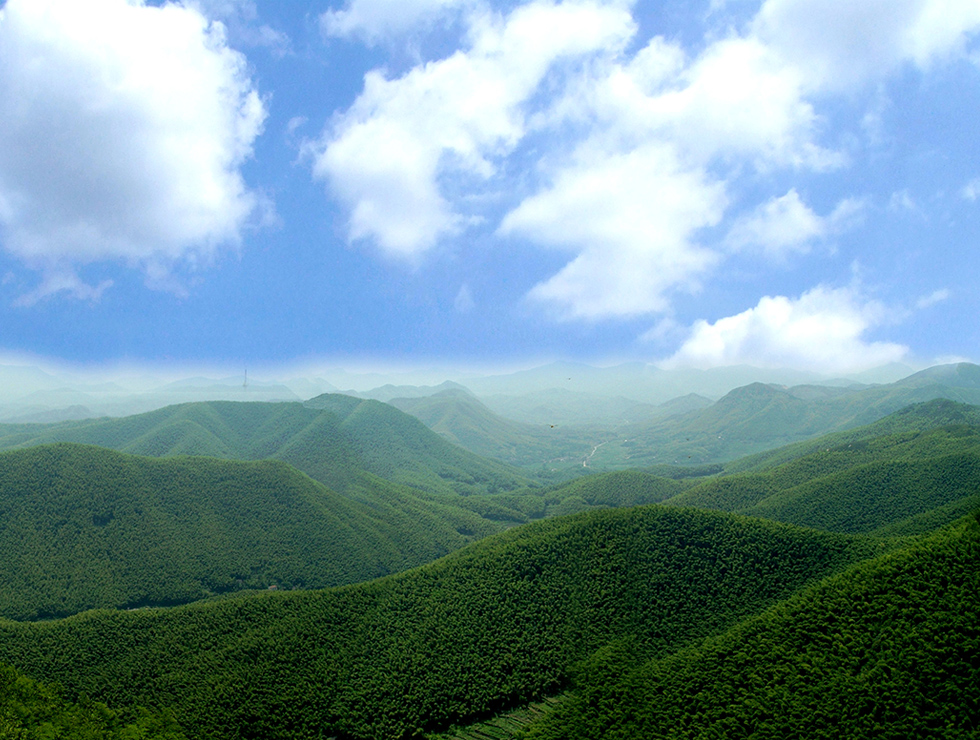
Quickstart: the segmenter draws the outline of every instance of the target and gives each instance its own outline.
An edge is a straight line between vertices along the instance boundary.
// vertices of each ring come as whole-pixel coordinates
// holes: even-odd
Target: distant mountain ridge
[[[930,368],[888,385],[868,386],[795,385],[785,386],[756,381],[733,389],[715,402],[693,393],[653,407],[623,398],[613,398],[560,389],[530,392],[522,396],[479,398],[461,389],[408,398],[391,398],[391,403],[416,417],[451,441],[476,453],[525,467],[572,468],[585,464],[593,471],[672,465],[697,465],[723,462],[837,431],[867,425],[909,405],[939,398],[980,405],[980,367],[966,363]],[[573,365],[560,367],[572,373]]]
[[[243,403],[222,401],[182,404],[135,416],[41,425],[0,425],[0,450],[53,442],[93,444],[130,453],[157,457],[186,454],[241,460],[281,459],[337,491],[345,494],[371,484],[363,478],[365,473],[430,493],[461,495],[518,489],[530,481],[498,461],[486,460],[448,443],[414,418],[380,402],[327,393],[305,403]]]
[[[869,424],[912,404],[937,399],[945,399],[968,404],[980,404],[980,386],[976,382],[980,367],[963,362],[958,365],[933,368],[888,385],[842,389],[811,386],[785,387],[756,382],[733,390],[711,406],[664,419],[619,429],[620,434],[628,437],[628,442],[619,441],[606,446],[592,465],[597,468],[645,467],[660,464],[696,464],[726,461],[825,434]]]

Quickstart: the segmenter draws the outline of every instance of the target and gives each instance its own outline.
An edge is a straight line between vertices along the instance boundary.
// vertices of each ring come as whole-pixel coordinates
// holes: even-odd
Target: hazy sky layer
[[[640,359],[674,367],[749,364],[842,373],[898,361],[916,363],[978,358],[980,342],[980,4],[975,0],[507,0],[325,0],[318,2],[211,0],[159,3],[119,0],[7,0],[0,11],[0,358],[39,357],[84,364],[120,362],[241,367],[331,361],[507,363],[558,358],[603,361]]]

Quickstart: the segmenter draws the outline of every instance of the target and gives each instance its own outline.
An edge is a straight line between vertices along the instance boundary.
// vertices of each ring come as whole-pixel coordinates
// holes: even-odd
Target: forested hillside
[[[346,495],[340,496],[282,460],[239,461],[187,456],[143,457],[70,442],[0,452],[0,615],[29,619],[65,615],[92,606],[113,606],[50,621],[0,621],[0,660],[30,677],[0,671],[0,721],[32,737],[51,737],[49,727],[101,727],[93,736],[234,738],[422,738],[534,703],[516,722],[451,735],[469,739],[525,735],[532,740],[671,737],[977,737],[980,625],[980,521],[962,514],[980,508],[980,409],[934,400],[875,423],[727,465],[623,471],[583,477],[568,484],[490,492],[487,481],[470,478],[465,496],[402,487],[350,463]],[[319,410],[294,405],[198,404],[170,409],[172,426],[134,417],[116,423],[145,424],[147,435],[96,424],[98,432],[156,444],[184,421],[242,449],[312,460],[327,427],[336,433],[338,458],[426,479],[409,461],[453,466],[413,437],[414,425],[357,399],[330,395]],[[396,453],[371,457],[369,439]],[[169,608],[118,609],[202,599]],[[298,590],[330,583],[351,584],[323,590]]]
[[[119,711],[110,708],[101,703],[86,699],[75,702],[67,701],[56,689],[34,682],[8,666],[0,665],[0,737],[4,740],[96,740],[184,740],[188,737],[169,714],[151,711],[141,707]]]
[[[813,453],[832,448],[841,448],[878,437],[904,433],[924,432],[938,427],[959,425],[980,428],[980,406],[957,402],[941,398],[924,402],[911,404],[879,420],[863,426],[780,447],[776,449],[743,457],[723,464],[718,470],[726,473],[749,472],[759,472]]]
[[[653,507],[596,512],[529,525],[482,541],[428,566],[370,583],[321,592],[256,595],[172,609],[87,613],[54,623],[0,623],[0,658],[38,677],[118,706],[146,703],[170,708],[197,737],[302,737],[402,738],[527,701],[566,686],[572,664],[606,645],[629,645],[632,660],[664,655],[695,639],[712,633],[879,549],[878,542],[718,514]]]
[[[511,490],[526,486],[529,480],[500,462],[486,460],[450,444],[412,417],[380,402],[327,394],[304,404],[294,403],[203,402],[172,406],[152,412],[118,419],[100,419],[44,425],[0,425],[0,449],[56,442],[72,442],[97,445],[130,453],[149,456],[200,455],[238,460],[281,459],[340,493],[361,492],[372,485],[363,476],[364,472],[429,493],[463,495]]]
[[[252,588],[318,588],[362,581],[428,562],[499,529],[470,511],[417,500],[414,509],[364,505],[337,494],[280,461],[243,462],[191,457],[157,459],[128,455],[96,447],[64,443],[0,453],[0,617],[23,619],[63,616],[95,607],[123,607],[184,603],[218,593]]]
[[[579,691],[527,734],[529,740],[568,740],[713,737],[782,740],[786,738],[974,738],[980,735],[980,574],[980,525],[972,519],[908,548],[858,566],[811,588],[722,634],[620,676],[598,661],[580,678]]]
[[[774,457],[791,460],[771,468],[767,463],[754,468],[759,471],[713,477],[664,502],[668,504],[729,511],[841,532],[868,532],[886,527],[891,531],[924,532],[959,518],[980,505],[980,426],[962,423],[928,428],[931,422],[942,423],[954,410],[942,403],[931,408],[912,409],[859,432],[830,436],[806,445],[805,450],[817,450],[793,459],[787,452]],[[905,431],[877,436],[867,436],[875,430],[926,427],[925,431]],[[975,419],[976,407],[962,407],[968,416]]]

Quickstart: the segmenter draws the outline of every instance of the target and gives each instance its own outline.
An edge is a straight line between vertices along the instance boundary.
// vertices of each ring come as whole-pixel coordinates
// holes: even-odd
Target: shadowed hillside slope
[[[823,582],[716,637],[618,677],[597,659],[581,680],[580,691],[527,734],[529,740],[567,740],[725,737],[779,740],[786,738],[976,738],[980,733],[980,589],[980,528],[973,519],[909,548],[857,566]]]
[[[87,613],[57,622],[26,624],[0,623],[0,657],[38,679],[59,681],[66,687],[121,706],[146,702],[173,708],[185,728],[204,738],[285,737],[406,738],[546,694],[565,686],[572,664],[615,640],[631,645],[635,660],[665,654],[699,637],[712,633],[877,549],[877,542],[707,512],[641,507],[548,520],[488,538],[426,567],[365,584],[320,592],[255,595],[165,610]]]
[[[418,504],[410,513],[383,506],[369,507],[334,493],[280,461],[242,462],[186,457],[158,459],[128,455],[96,447],[62,443],[0,453],[0,616],[19,619],[61,616],[96,607],[123,607],[183,603],[221,592],[270,587],[318,588],[368,580],[433,560],[495,530],[492,524],[467,511]]]

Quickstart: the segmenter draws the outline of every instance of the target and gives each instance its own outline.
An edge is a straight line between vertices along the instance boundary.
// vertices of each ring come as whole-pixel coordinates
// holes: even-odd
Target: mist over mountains
[[[599,368],[582,363],[556,362],[526,370],[484,374],[435,369],[405,373],[352,372],[339,369],[320,369],[309,375],[299,372],[262,376],[243,367],[239,374],[206,375],[201,373],[162,376],[150,370],[100,370],[44,369],[27,365],[0,364],[0,421],[12,422],[31,421],[46,422],[102,416],[125,416],[179,403],[210,400],[301,401],[323,393],[338,392],[387,402],[395,398],[423,397],[449,389],[465,389],[479,397],[498,413],[534,423],[549,423],[546,411],[524,411],[529,417],[520,419],[515,410],[540,405],[523,401],[526,396],[562,394],[570,399],[579,394],[577,421],[592,422],[598,399],[623,398],[626,404],[657,406],[692,393],[716,400],[734,388],[754,382],[796,385],[811,383],[833,386],[892,382],[913,373],[912,367],[894,364],[846,378],[829,377],[792,370],[766,370],[749,367],[734,367],[703,370],[664,370],[650,364],[632,363]],[[602,412],[599,420],[610,421],[609,412]],[[435,382],[418,381],[422,376]]]

